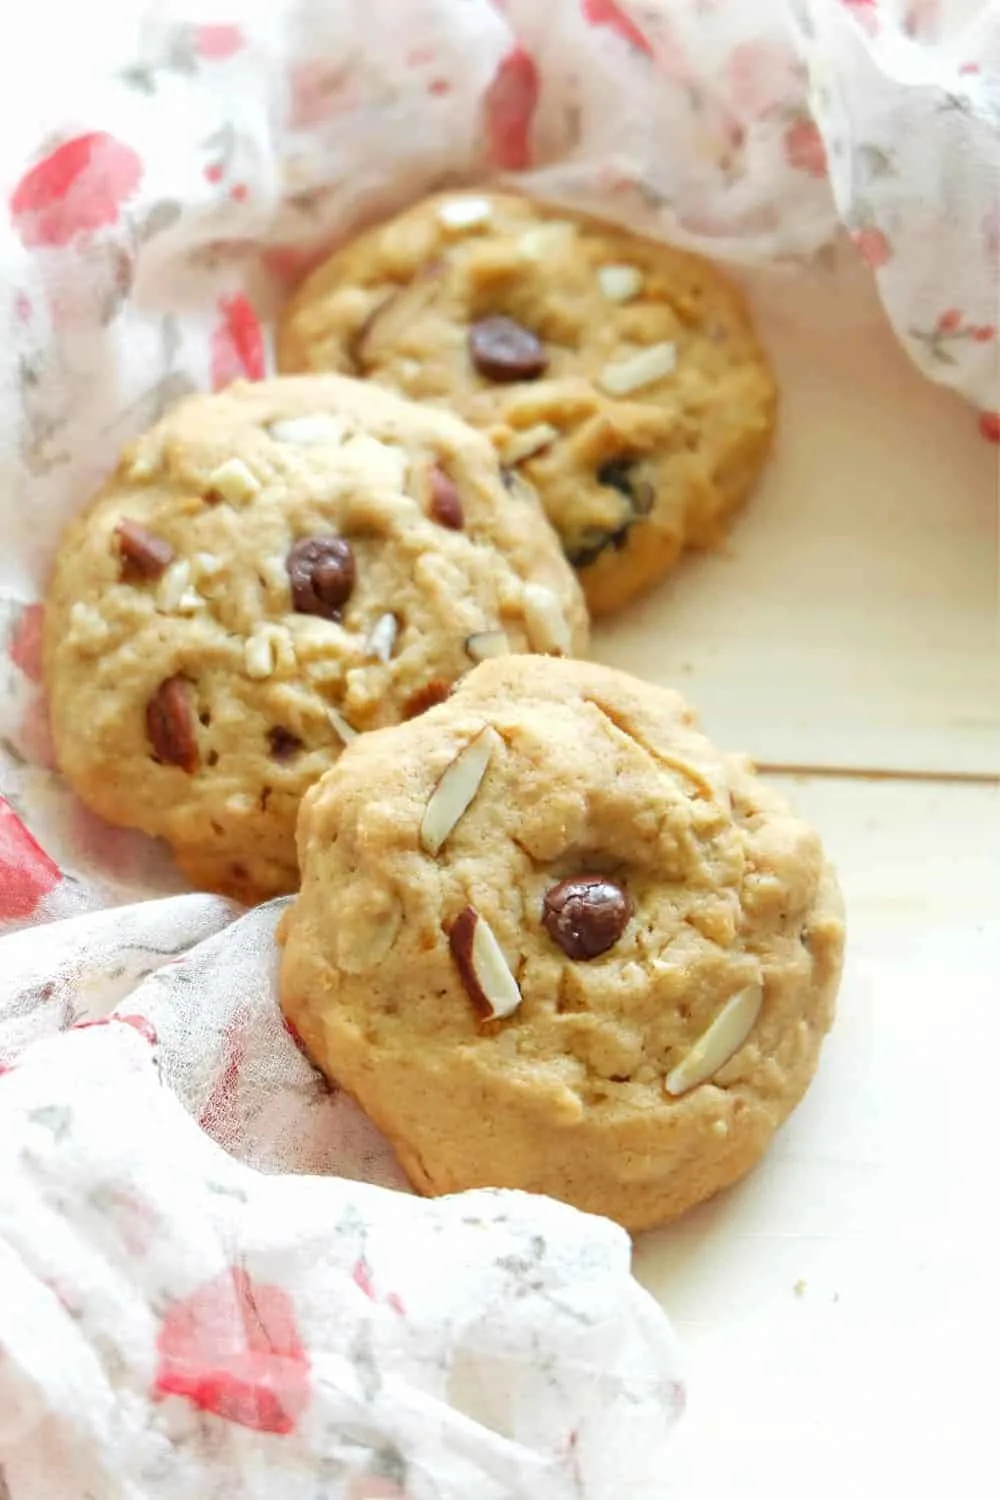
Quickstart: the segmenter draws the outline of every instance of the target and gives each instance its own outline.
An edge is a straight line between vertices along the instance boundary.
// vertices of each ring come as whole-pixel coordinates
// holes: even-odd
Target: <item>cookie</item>
[[[234,385],[221,395],[188,397],[124,455],[115,475],[61,542],[45,610],[45,664],[58,765],[83,800],[106,819],[167,839],[194,884],[254,901],[297,886],[294,828],[299,801],[355,734],[414,716],[448,695],[454,682],[490,652],[579,651],[586,645],[586,611],[575,579],[531,492],[506,480],[487,440],[450,414],[406,402],[376,385],[327,376]]]
[[[488,1185],[544,1192],[637,1229],[666,1220],[718,1191],[752,1168],[809,1083],[833,1015],[844,939],[840,895],[817,836],[742,759],[715,751],[678,695],[597,664],[526,658],[478,665],[447,702],[412,723],[378,732],[350,749],[305,799],[298,829],[303,886],[285,920],[281,1005],[315,1063],[353,1094],[393,1143],[414,1186],[432,1194]]]
[[[776,405],[776,384],[739,291],[705,260],[612,227],[507,195],[475,192],[434,197],[348,244],[307,279],[280,320],[278,365],[289,371],[333,369],[373,378],[419,400],[447,403],[492,437],[502,456],[532,482],[582,582],[592,614],[612,612],[668,571],[686,548],[714,545],[753,484],[770,448]]]

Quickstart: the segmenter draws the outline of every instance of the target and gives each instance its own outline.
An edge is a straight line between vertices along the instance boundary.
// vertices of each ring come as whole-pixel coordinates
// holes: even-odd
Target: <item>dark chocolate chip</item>
[[[620,939],[633,913],[634,907],[629,894],[617,883],[601,875],[584,875],[563,880],[546,892],[543,902],[542,923],[549,935],[570,959],[586,961],[604,953]]]
[[[627,460],[618,459],[607,462],[599,468],[596,476],[599,484],[615,489],[627,499],[634,514],[638,516],[649,514],[652,508],[654,497],[654,491],[652,485],[638,474],[635,465]]]
[[[411,695],[403,705],[403,719],[410,719],[419,715],[447,699],[451,692],[452,684],[440,679],[432,679]]]
[[[433,520],[448,529],[461,530],[464,526],[464,511],[457,487],[448,474],[439,465],[433,464],[428,471],[428,484],[429,490],[428,513]]]
[[[197,768],[199,760],[194,718],[191,707],[190,686],[182,676],[175,676],[163,681],[146,706],[147,734],[157,760],[164,764],[175,765],[191,775]]]
[[[130,518],[124,518],[116,525],[115,532],[118,552],[121,560],[121,576],[126,581],[131,582],[158,579],[173,560],[175,555],[174,550],[169,543]]]
[[[295,543],[286,557],[286,567],[291,583],[293,606],[296,611],[339,621],[342,608],[354,589],[356,573],[354,554],[349,542],[339,536],[314,536],[304,538]]]
[[[651,512],[655,499],[655,490],[649,480],[643,478],[636,465],[629,460],[619,458],[607,462],[597,470],[596,477],[599,484],[616,490],[628,503],[624,519],[620,525],[603,530],[586,529],[571,539],[564,537],[564,549],[568,559],[575,568],[581,569],[590,565],[607,550],[621,551],[628,542],[630,531],[635,522]]]
[[[275,759],[281,761],[290,759],[304,747],[301,739],[282,725],[275,725],[270,728],[267,735],[271,757]]]
[[[477,371],[489,379],[499,382],[515,382],[535,379],[545,371],[548,365],[548,357],[540,340],[529,330],[507,316],[491,316],[478,321],[469,328],[468,341],[470,356]]]

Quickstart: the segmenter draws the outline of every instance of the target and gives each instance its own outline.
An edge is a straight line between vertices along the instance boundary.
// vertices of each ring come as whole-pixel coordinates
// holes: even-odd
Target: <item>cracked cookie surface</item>
[[[313,1060],[351,1093],[389,1137],[416,1187],[435,1194],[488,1184],[544,1192],[638,1229],[674,1216],[740,1177],[754,1164],[808,1085],[833,1014],[844,936],[840,895],[818,837],[742,759],[715,751],[679,695],[596,664],[525,658],[484,663],[465,679],[448,702],[349,751],[305,799],[298,829],[303,886],[285,920],[281,1004]]]
[[[751,487],[769,451],[777,404],[775,381],[738,289],[703,259],[606,225],[509,195],[471,191],[439,195],[349,242],[304,282],[279,323],[278,358],[283,370],[338,370],[372,378],[419,400],[446,403],[493,438],[502,456],[530,479],[580,576],[592,613],[612,612],[669,570],[686,547],[714,545]]]
[[[45,667],[58,765],[84,801],[107,819],[165,838],[193,883],[253,901],[297,886],[294,827],[301,794],[334,762],[352,733],[394,723],[439,702],[482,654],[536,650],[579,651],[586,644],[586,612],[575,580],[531,492],[511,490],[486,439],[449,414],[409,403],[374,385],[328,376],[235,385],[221,395],[188,397],[124,454],[115,476],[62,540],[45,606]]]

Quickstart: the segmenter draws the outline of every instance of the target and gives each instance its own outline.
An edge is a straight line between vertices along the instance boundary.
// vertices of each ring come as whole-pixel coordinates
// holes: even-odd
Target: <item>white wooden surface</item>
[[[781,315],[785,293],[773,288],[756,300],[783,386],[782,418],[775,460],[721,552],[691,558],[668,583],[599,631],[595,653],[608,662],[681,687],[696,702],[717,739],[769,763],[970,772],[1000,769],[1000,659],[997,652],[998,586],[997,450],[978,438],[973,412],[916,374],[886,326],[861,334],[826,320],[820,329]]]
[[[746,513],[726,554],[701,560],[601,637],[599,655],[686,690],[713,736],[775,765],[817,767],[821,773],[775,779],[821,829],[840,870],[849,910],[849,953],[838,1018],[813,1088],[763,1165],[735,1190],[636,1243],[635,1271],[670,1312],[686,1348],[692,1402],[663,1491],[679,1500],[862,1500],[981,1493],[993,1461],[996,1377],[992,1352],[999,1311],[996,1237],[988,1229],[997,1178],[1000,1032],[1000,789],[987,778],[1000,767],[997,631],[997,453],[979,442],[968,410],[919,382],[885,335],[802,334],[770,316],[765,321],[787,392],[780,454],[761,497]],[[838,768],[876,768],[888,776],[837,775]]]

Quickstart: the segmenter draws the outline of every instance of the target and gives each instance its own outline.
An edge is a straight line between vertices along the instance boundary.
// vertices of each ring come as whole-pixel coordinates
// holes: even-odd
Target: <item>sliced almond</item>
[[[437,854],[471,804],[483,779],[494,751],[501,742],[500,735],[488,724],[459,752],[442,774],[427,803],[420,826],[420,843],[425,852],[433,856]]]
[[[157,591],[157,605],[160,610],[169,613],[176,612],[190,585],[191,579],[191,570],[189,562],[184,559],[178,559],[169,566],[161,577]]]
[[[677,362],[677,346],[670,342],[663,342],[646,347],[627,359],[605,365],[598,378],[598,383],[609,395],[626,395],[651,384],[674,372]]]
[[[344,419],[328,413],[313,413],[297,417],[277,420],[271,423],[268,430],[272,438],[279,442],[303,446],[336,445],[343,441],[347,430],[347,425]]]
[[[273,641],[267,632],[258,631],[249,637],[244,644],[244,672],[253,680],[264,680],[272,674],[276,665],[276,655]]]
[[[440,223],[446,227],[460,230],[477,226],[489,221],[492,214],[491,204],[485,197],[468,196],[448,200],[438,207],[436,215]]]
[[[207,606],[206,602],[202,595],[193,587],[188,587],[182,593],[176,606],[176,613],[183,615],[194,615]]]
[[[745,1043],[759,1016],[763,1001],[763,989],[759,984],[749,986],[729,999],[711,1024],[702,1034],[688,1053],[666,1078],[665,1089],[670,1095],[678,1096],[707,1081],[723,1067]]]
[[[327,712],[331,725],[345,746],[358,736],[358,732],[335,707],[328,705]]]
[[[490,658],[511,654],[510,640],[502,628],[474,633],[467,637],[464,644],[467,655],[475,662],[480,662]]]
[[[285,555],[271,555],[263,556],[257,560],[257,569],[268,588],[286,598],[289,591],[289,581]]]
[[[467,906],[454,920],[449,933],[450,948],[464,987],[475,1009],[485,1019],[502,1019],[511,1015],[520,1005],[522,997],[518,985],[495,936],[486,919],[471,906]]]
[[[400,353],[400,341],[439,292],[437,281],[440,270],[438,262],[431,262],[406,285],[391,292],[378,304],[365,321],[354,343],[354,357],[362,372],[383,360],[397,358]]]
[[[390,612],[378,617],[368,634],[365,645],[365,654],[387,664],[391,658],[398,633],[399,623],[396,616]]]
[[[601,292],[607,300],[618,303],[625,303],[635,297],[643,287],[643,274],[634,266],[626,264],[608,264],[598,268],[597,277]]]
[[[545,586],[529,583],[523,587],[523,605],[525,625],[533,650],[542,653],[562,655],[569,655],[572,647],[571,631],[564,613],[555,594]]]
[[[577,228],[568,220],[552,220],[528,229],[517,238],[517,249],[520,254],[530,259],[544,259],[565,245],[568,240],[575,238]]]
[[[221,560],[213,554],[208,552],[198,552],[191,558],[191,567],[192,575],[197,582],[206,581],[216,577],[222,569],[223,565]]]
[[[525,460],[547,447],[560,436],[559,429],[546,421],[522,430],[515,431],[505,443],[501,456],[505,464],[514,465]]]
[[[231,504],[238,506],[246,504],[258,494],[262,487],[245,462],[237,457],[232,457],[217,467],[209,477],[210,490]]]

